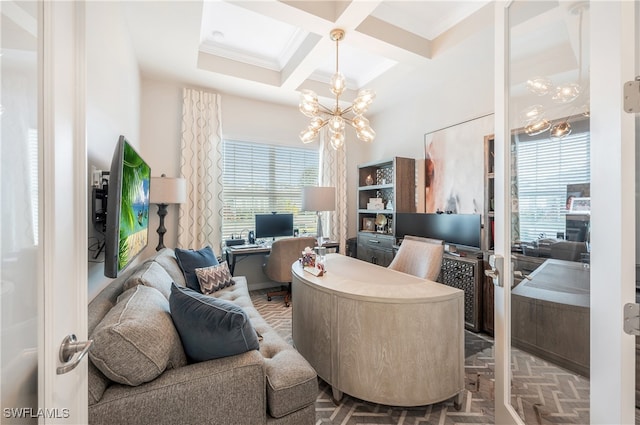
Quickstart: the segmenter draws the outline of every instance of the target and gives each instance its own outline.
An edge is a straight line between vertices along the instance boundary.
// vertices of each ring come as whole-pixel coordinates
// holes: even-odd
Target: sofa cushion
[[[153,257],[150,260],[154,261],[162,266],[167,272],[171,277],[174,282],[181,286],[185,286],[186,284],[183,272],[178,263],[175,255],[175,251],[169,248],[165,248],[160,251]]]
[[[137,285],[145,285],[157,289],[168,300],[171,293],[171,289],[172,279],[167,272],[161,265],[154,261],[147,261],[138,267],[136,271],[126,280],[123,287],[125,291]]]
[[[212,294],[226,287],[234,284],[227,262],[223,261],[222,263],[213,266],[201,268],[196,268],[195,272],[197,276],[201,293],[206,294]]]
[[[169,301],[171,314],[188,358],[192,361],[196,362],[234,355],[248,351],[259,349],[258,337],[246,313],[238,306],[228,301],[222,300],[173,284],[171,297]]]
[[[142,285],[138,285],[121,294],[116,304],[96,327],[91,337],[94,341],[93,347],[89,352],[89,356],[94,365],[108,378],[119,383],[135,386],[153,380],[168,368],[180,367],[186,364],[186,357],[180,342],[179,336],[170,317],[168,300],[156,289]]]
[[[200,287],[197,276],[195,272],[195,268],[202,268],[217,265],[218,261],[210,246],[207,246],[199,250],[185,250],[177,248],[175,250],[176,259],[183,272],[186,282],[186,286],[193,290],[198,292],[200,291]]]

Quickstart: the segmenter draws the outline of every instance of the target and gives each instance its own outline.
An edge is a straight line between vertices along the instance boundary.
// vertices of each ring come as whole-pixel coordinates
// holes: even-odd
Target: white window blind
[[[558,141],[543,139],[528,140],[526,135],[518,136],[516,159],[518,190],[520,233],[520,240],[524,242],[535,240],[541,236],[555,238],[558,233],[565,233],[567,206],[567,185],[590,183],[590,134],[588,130],[572,134]]]
[[[274,213],[294,213],[294,226],[300,233],[315,232],[317,216],[314,212],[300,212],[302,186],[315,186],[318,182],[319,155],[317,150],[299,147],[290,147],[230,140],[223,140],[223,213],[222,228],[223,240],[240,233],[246,239],[248,231],[255,229],[255,214]]]

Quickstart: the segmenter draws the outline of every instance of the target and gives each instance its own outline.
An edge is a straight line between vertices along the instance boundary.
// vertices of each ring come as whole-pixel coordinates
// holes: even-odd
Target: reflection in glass
[[[550,130],[550,134],[551,140],[557,141],[562,139],[570,134],[572,130],[571,126],[567,120],[556,123],[552,126]]]
[[[531,122],[530,124],[526,125],[525,130],[526,134],[532,136],[540,134],[546,131],[551,127],[551,123],[546,119],[543,118],[536,121]]]
[[[588,57],[583,61],[582,51],[589,52],[588,39],[583,39],[582,26],[588,24],[588,7],[575,8],[563,2],[538,2],[514,1],[509,6],[509,117],[512,155],[507,170],[511,184],[510,206],[511,263],[514,273],[511,291],[511,359],[514,366],[511,372],[511,398],[513,406],[524,421],[534,417],[541,411],[547,417],[563,413],[558,408],[570,410],[576,423],[589,423],[589,393],[580,395],[586,401],[575,407],[550,402],[543,393],[553,393],[559,399],[573,399],[575,395],[548,378],[558,374],[572,374],[571,379],[582,388],[588,388],[589,362],[589,348],[590,268],[590,217],[589,211],[571,209],[577,198],[585,205],[590,205],[590,128],[588,114],[588,71]],[[530,365],[544,363],[546,376]]]
[[[553,87],[553,83],[550,79],[542,77],[536,77],[531,79],[527,80],[527,88],[530,92],[539,96],[543,96],[549,93]]]
[[[39,264],[38,259],[38,188],[38,155],[39,150],[37,101],[38,85],[38,39],[29,23],[38,21],[37,2],[13,2],[11,8],[0,7],[0,17],[2,23],[0,74],[0,124],[2,165],[0,169],[0,205],[4,206],[0,226],[1,243],[0,288],[0,360],[0,390],[2,414],[2,423],[38,423],[38,417],[12,418],[9,409],[32,408],[35,415],[38,404],[37,332],[38,328],[37,288]],[[15,16],[22,16],[22,20],[15,21]]]

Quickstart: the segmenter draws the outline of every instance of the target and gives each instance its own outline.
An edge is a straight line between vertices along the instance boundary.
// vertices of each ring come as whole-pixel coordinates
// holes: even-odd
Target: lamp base
[[[319,210],[317,213],[318,218],[317,221],[317,242],[319,247],[323,245],[323,235],[321,215],[322,214]]]
[[[163,241],[164,234],[166,233],[166,229],[164,225],[164,220],[167,213],[167,208],[168,204],[158,204],[159,226],[157,232],[159,236],[159,242],[156,248],[156,251],[160,251],[161,249],[165,248]]]

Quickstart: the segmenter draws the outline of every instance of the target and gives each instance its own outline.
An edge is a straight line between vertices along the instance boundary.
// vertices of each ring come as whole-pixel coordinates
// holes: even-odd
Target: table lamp
[[[321,217],[321,211],[335,211],[335,187],[326,187],[308,186],[303,188],[302,193],[302,211],[314,211],[318,214],[317,227],[317,232],[318,246],[322,246],[323,242],[323,231]]]
[[[157,230],[159,237],[159,242],[155,250],[158,251],[164,248],[163,238],[166,231],[164,224],[164,220],[167,213],[167,208],[169,204],[180,204],[186,202],[186,180],[182,178],[169,178],[163,173],[160,177],[152,177],[150,184],[150,203],[157,204],[158,206],[159,226]]]

